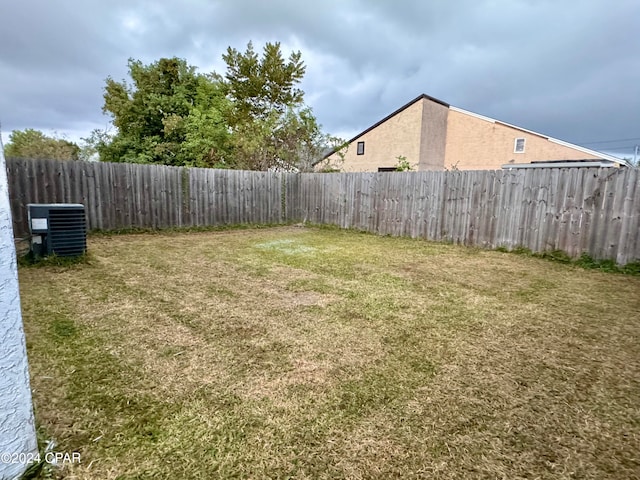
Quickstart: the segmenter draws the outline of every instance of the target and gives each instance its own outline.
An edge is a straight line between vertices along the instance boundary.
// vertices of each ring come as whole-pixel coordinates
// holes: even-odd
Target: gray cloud
[[[0,114],[4,130],[28,128],[53,129],[78,135],[108,122],[101,112],[104,78],[124,79],[129,56],[149,63],[163,56],[181,56],[204,71],[223,70],[221,55],[229,44],[241,50],[251,38],[257,47],[267,41],[281,41],[285,49],[301,50],[308,67],[303,86],[308,100],[327,131],[344,135],[355,134],[423,92],[460,107],[573,142],[640,137],[640,58],[637,53],[637,20],[640,16],[640,4],[635,0],[602,1],[464,0],[453,2],[387,2],[330,0],[321,2],[238,0],[234,2],[194,0],[183,2],[72,1],[50,2],[23,0],[2,5],[3,26],[0,32],[0,76],[2,83]]]

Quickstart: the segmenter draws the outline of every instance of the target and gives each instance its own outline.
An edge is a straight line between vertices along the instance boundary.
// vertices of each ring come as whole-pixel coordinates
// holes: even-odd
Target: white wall
[[[11,213],[9,201],[5,159],[0,147],[0,480],[18,478],[26,470],[26,465],[10,462],[6,464],[6,454],[23,453],[32,455],[37,452],[37,447],[24,334],[21,312],[17,272],[16,255],[13,236]]]

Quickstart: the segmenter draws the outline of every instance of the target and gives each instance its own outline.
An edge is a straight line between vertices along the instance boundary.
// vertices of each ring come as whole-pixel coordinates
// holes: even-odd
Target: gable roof
[[[399,108],[393,112],[355,136],[351,139],[345,142],[346,144],[350,144],[367,133],[384,123],[391,118],[397,115],[422,99],[426,99],[444,106],[450,108],[449,104],[440,100],[425,94],[422,94]],[[331,150],[327,153],[319,160],[315,163],[319,163],[335,153],[340,147]]]
[[[347,143],[351,143],[367,133],[408,108],[419,101],[424,99],[429,100],[449,108],[452,106],[440,100],[425,94],[422,94],[401,107],[384,118],[360,133],[348,141]]]
[[[629,162],[623,159],[594,150],[573,144],[530,130],[511,124],[456,107],[436,98],[425,94],[422,94],[417,97],[358,134],[354,137],[345,143],[350,144],[356,140],[385,122],[408,108],[417,102],[424,99],[437,103],[457,112],[473,116],[489,122],[502,125],[530,134],[538,136],[547,140],[597,157],[624,165],[628,167],[632,166]],[[329,151],[319,160],[315,163],[319,163],[335,153],[340,148],[336,148]]]

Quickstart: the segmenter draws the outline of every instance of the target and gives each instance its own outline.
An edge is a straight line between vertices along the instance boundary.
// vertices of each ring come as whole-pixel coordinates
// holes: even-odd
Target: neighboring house
[[[343,171],[390,171],[395,169],[399,157],[403,157],[418,170],[489,170],[505,168],[544,166],[550,162],[556,165],[564,165],[568,162],[576,162],[569,165],[592,166],[632,166],[626,161],[612,156],[559,140],[519,127],[455,107],[427,95],[423,94],[349,140],[342,167]],[[339,160],[337,153],[332,150],[319,163],[319,167]]]

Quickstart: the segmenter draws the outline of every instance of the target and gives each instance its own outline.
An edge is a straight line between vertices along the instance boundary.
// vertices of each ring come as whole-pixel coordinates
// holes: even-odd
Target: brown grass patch
[[[56,439],[59,451],[80,451],[83,462],[58,471],[69,478],[558,478],[639,478],[640,424],[640,278],[588,271],[527,257],[333,230],[278,228],[224,232],[91,237],[91,262],[75,266],[20,269],[20,280],[36,413],[43,437]]]

